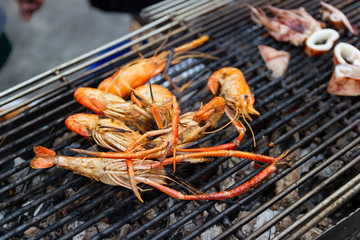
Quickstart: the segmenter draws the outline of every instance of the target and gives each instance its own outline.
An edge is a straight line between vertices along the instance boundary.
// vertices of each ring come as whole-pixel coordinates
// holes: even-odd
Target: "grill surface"
[[[1,99],[0,106],[9,107],[0,116],[25,106],[27,110],[0,124],[0,180],[0,239],[21,238],[71,239],[75,236],[87,235],[85,239],[193,239],[197,237],[209,239],[254,239],[260,236],[278,239],[296,239],[305,234],[319,234],[356,210],[359,203],[360,178],[359,171],[360,152],[359,145],[359,127],[360,103],[357,98],[338,97],[327,94],[326,87],[332,73],[332,51],[319,58],[307,58],[303,48],[277,42],[266,34],[266,30],[250,21],[247,9],[237,2],[223,1],[166,1],[144,10],[143,14],[151,23],[136,31],[109,44],[44,73],[0,94]],[[257,147],[253,147],[250,131],[246,133],[239,150],[276,156],[290,147],[291,152],[286,159],[290,164],[279,165],[277,172],[247,193],[226,201],[181,201],[175,200],[155,190],[143,192],[144,205],[140,203],[130,191],[121,187],[114,187],[95,182],[66,170],[56,168],[37,170],[30,169],[29,163],[34,156],[32,148],[39,145],[54,149],[58,154],[73,155],[69,147],[84,148],[92,147],[90,142],[68,131],[63,122],[70,114],[88,111],[73,99],[74,90],[80,86],[96,87],[101,80],[115,72],[118,67],[138,57],[138,51],[149,58],[164,40],[171,27],[170,38],[164,48],[170,48],[192,40],[204,34],[210,35],[211,40],[197,50],[219,57],[217,61],[202,59],[188,59],[170,68],[170,74],[179,84],[194,79],[194,84],[177,96],[182,113],[198,109],[201,102],[207,103],[212,97],[206,86],[207,80],[211,73],[224,66],[233,66],[242,70],[256,99],[255,107],[262,115],[249,124],[254,131]],[[169,176],[179,182],[183,182],[202,192],[210,192],[233,188],[245,182],[261,171],[262,167],[255,169],[252,162],[241,159],[215,158],[211,163],[185,164],[178,167],[174,176],[169,168]],[[292,57],[286,75],[278,79],[272,79],[257,50],[259,44],[289,51]],[[213,133],[193,145],[197,146],[216,145],[233,141],[237,135],[233,127],[229,127],[219,132]],[[356,26],[360,26],[359,1],[330,1],[344,12]],[[307,1],[299,5],[299,1],[287,1],[279,3],[271,1],[273,5],[283,8],[305,7],[316,19],[320,19],[318,1]],[[295,173],[301,177],[279,191],[274,185]],[[341,41],[350,43],[359,48],[358,38],[345,31],[341,31]],[[160,76],[155,76],[151,82],[168,86],[167,82]],[[126,43],[106,53],[102,52],[120,43]],[[114,59],[95,65],[93,64],[115,55]],[[254,221],[258,223],[257,230],[248,228]],[[178,184],[170,183],[171,187],[183,191]],[[19,98],[22,103],[9,108]],[[178,11],[172,19],[169,15],[174,10]],[[258,1],[255,5],[262,5],[267,1]],[[220,125],[229,121],[224,117]],[[323,224],[325,217],[331,223]],[[275,146],[269,147],[271,141]]]

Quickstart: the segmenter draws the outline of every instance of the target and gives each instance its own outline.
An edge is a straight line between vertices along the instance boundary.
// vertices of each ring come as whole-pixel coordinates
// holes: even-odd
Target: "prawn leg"
[[[180,109],[177,103],[176,98],[175,96],[172,97],[173,109],[172,130],[172,143],[171,143],[167,146],[162,158],[161,159],[160,163],[162,163],[165,158],[166,158],[167,154],[171,149],[172,147],[174,150],[173,155],[175,158],[176,154],[176,150],[178,134],[178,127],[179,121]],[[134,169],[133,163],[131,159],[126,159],[126,164],[128,168],[128,173],[131,186],[132,189],[134,193],[141,202],[143,202],[137,187],[135,178]],[[136,141],[134,143],[130,144],[126,152],[127,153],[133,150],[145,137],[147,138],[151,136],[152,134],[156,135],[160,132],[156,130],[154,134],[154,132],[150,132],[150,134],[146,133],[140,138]],[[161,122],[160,116],[156,121],[157,122]],[[164,144],[159,147],[164,149],[165,145]],[[174,162],[174,173],[175,171],[175,160]],[[152,106],[155,107],[155,105]]]
[[[208,151],[223,150],[235,150],[236,146],[236,144],[234,143],[228,143],[224,144],[210,147],[198,148],[192,148],[187,149],[179,148],[175,149],[179,152],[204,152]]]
[[[162,163],[166,157],[168,152],[172,149],[173,149],[173,157],[177,156],[176,155],[176,150],[178,138],[178,129],[179,123],[180,109],[175,96],[173,96],[172,99],[173,111],[172,109],[173,114],[172,121],[172,141],[167,148],[162,157],[160,161],[160,163]],[[175,160],[174,162],[174,173],[176,168],[175,165]]]
[[[276,158],[264,155],[240,151],[226,150],[216,150],[218,151],[199,152],[180,155],[176,156],[174,159],[174,157],[165,159],[163,163],[161,164],[157,162],[151,164],[150,168],[155,168],[160,167],[164,165],[168,165],[172,162],[180,163],[184,161],[187,161],[187,159],[201,158],[210,157],[234,157],[243,158],[254,161],[271,164],[283,158],[290,150],[288,150],[284,153],[278,158]]]
[[[225,109],[225,112],[228,117],[232,122],[235,128],[239,134],[239,135],[235,140],[236,147],[237,146],[239,146],[245,134],[246,129],[245,128],[241,122],[237,120],[235,116],[234,116],[231,111],[227,106]]]
[[[149,179],[144,178],[140,178],[139,181],[149,185],[165,193],[174,198],[181,200],[220,200],[235,197],[247,191],[252,187],[262,181],[271,174],[276,171],[276,163],[284,157],[287,152],[283,154],[278,158],[274,158],[276,159],[267,167],[253,178],[247,182],[231,190],[227,191],[223,191],[215,193],[209,194],[189,195],[185,195],[178,191],[157,183]]]
[[[171,64],[171,62],[173,59],[174,51],[175,51],[173,47],[170,51],[167,61],[166,65],[163,72],[163,76],[177,92],[181,92],[188,88],[192,83],[194,81],[190,81],[185,84],[181,87],[179,87],[173,82],[171,78],[168,74],[168,71]]]
[[[135,176],[135,171],[133,161],[130,159],[126,159],[127,173],[128,173],[129,181],[131,189],[134,193],[137,198],[143,203],[144,202],[141,197],[141,196],[137,187]]]

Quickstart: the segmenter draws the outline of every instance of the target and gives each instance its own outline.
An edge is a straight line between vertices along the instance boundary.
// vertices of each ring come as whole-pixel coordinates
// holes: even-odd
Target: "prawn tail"
[[[31,161],[30,166],[35,169],[48,168],[53,166],[54,164],[53,158],[56,157],[56,153],[54,151],[41,146],[36,146],[38,147],[34,147],[34,150],[36,157]]]

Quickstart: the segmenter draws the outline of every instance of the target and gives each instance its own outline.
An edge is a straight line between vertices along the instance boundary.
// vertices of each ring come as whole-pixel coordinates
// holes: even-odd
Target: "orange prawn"
[[[153,118],[151,114],[146,111],[141,107],[133,103],[125,101],[124,99],[114,94],[104,92],[104,91],[95,88],[85,87],[81,87],[76,90],[74,94],[74,98],[81,104],[86,107],[90,109],[97,114],[117,119],[123,122],[128,126],[137,130],[143,133],[150,130],[154,128],[155,123]]]
[[[136,181],[147,184],[177,199],[184,200],[218,200],[232,198],[245,192],[263,180],[272,173],[276,171],[276,163],[282,159],[287,153],[282,154],[279,158],[274,158],[262,155],[237,151],[226,151],[224,150],[205,153],[196,153],[181,155],[171,159],[166,159],[162,165],[149,160],[135,160],[135,165],[136,173],[135,177]],[[177,162],[194,162],[188,159],[201,157],[204,156],[233,156],[271,164],[249,181],[231,190],[208,194],[192,195],[186,195],[169,187],[165,186],[167,177],[163,168],[163,165],[170,164],[175,160]],[[129,177],[126,173],[127,171],[123,160],[117,159],[86,157],[75,157],[59,156],[53,151],[44,147],[38,146],[33,149],[36,155],[30,164],[33,169],[49,168],[55,165],[74,171],[74,172],[109,185],[122,186],[130,189],[132,188]],[[202,160],[195,160],[195,162]]]
[[[171,51],[164,51],[149,58],[142,58],[134,61],[122,67],[111,76],[102,81],[97,88],[109,93],[112,93],[121,97],[125,97],[129,95],[133,89],[146,84],[151,78],[162,72],[165,68]],[[203,44],[209,40],[209,36],[205,35],[191,42],[178,47],[174,49],[174,59],[170,62],[173,64],[179,63],[181,59],[185,57],[184,54],[187,51],[197,47]],[[170,83],[177,91],[181,91],[187,88],[191,83],[186,84],[181,88],[177,87],[171,79],[165,75],[165,76]],[[195,54],[194,55],[190,55],[187,57],[206,57],[206,54]]]
[[[244,136],[245,132],[245,127],[241,122],[237,120],[237,116],[240,114],[246,123],[245,117],[251,121],[252,119],[250,115],[255,115],[259,116],[260,114],[253,106],[255,102],[255,98],[254,98],[243,74],[239,69],[231,67],[225,67],[213,73],[210,77],[208,81],[207,85],[209,89],[214,95],[218,95],[224,98],[226,102],[226,107],[225,111],[227,115],[232,122],[239,133],[239,137],[235,141],[236,144],[239,145]]]
[[[131,143],[132,143],[142,136],[141,134],[131,129],[123,122],[119,120],[113,118],[105,117],[94,114],[79,113],[70,116],[66,119],[65,124],[71,131],[75,132],[84,137],[93,139],[97,144],[101,146],[109,149],[115,151],[120,151],[125,152]],[[145,148],[138,146],[138,151],[145,150]]]

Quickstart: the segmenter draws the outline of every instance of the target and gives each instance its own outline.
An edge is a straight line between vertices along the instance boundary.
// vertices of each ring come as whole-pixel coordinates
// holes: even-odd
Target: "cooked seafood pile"
[[[239,145],[245,134],[246,129],[240,118],[248,125],[246,118],[251,121],[251,115],[261,115],[253,106],[255,100],[241,70],[231,67],[222,68],[211,75],[208,81],[208,88],[216,96],[197,111],[181,113],[175,96],[166,88],[158,85],[144,85],[154,74],[164,70],[166,64],[170,64],[179,60],[168,58],[169,51],[165,51],[148,59],[143,58],[130,63],[122,67],[110,77],[104,80],[97,89],[91,88],[80,88],[75,91],[75,99],[81,104],[92,110],[95,114],[79,113],[66,118],[66,126],[71,130],[86,138],[91,138],[100,146],[113,151],[111,152],[102,152],[74,149],[72,150],[92,157],[75,157],[59,156],[52,150],[39,146],[34,148],[36,156],[31,162],[31,166],[36,169],[47,168],[55,165],[69,169],[75,172],[110,185],[117,185],[132,189],[137,198],[142,201],[137,183],[144,183],[158,189],[175,198],[186,200],[212,200],[230,198],[243,193],[275,171],[277,162],[283,158],[286,152],[277,158],[268,156],[233,150]],[[173,163],[175,172],[177,163],[196,163],[208,161],[207,157],[230,156],[248,159],[269,164],[270,165],[249,181],[231,190],[211,194],[185,195],[164,185],[167,178],[162,167]],[[207,132],[214,130],[219,120],[225,113],[239,134],[234,142],[205,148],[184,149],[186,145],[204,137]],[[207,41],[210,37],[204,36],[188,44],[175,48],[175,52],[181,52],[186,53],[186,49],[191,49]],[[188,56],[208,56],[200,53]],[[124,100],[130,93],[131,101]],[[183,87],[174,89],[182,92]]]
[[[46,168],[55,165],[70,169],[75,172],[110,185],[119,185],[131,189],[140,201],[142,201],[137,184],[144,183],[160,190],[173,197],[186,200],[199,199],[207,200],[222,199],[237,196],[262,180],[275,171],[277,162],[283,158],[286,153],[277,158],[234,150],[241,142],[245,134],[247,120],[252,121],[252,116],[260,116],[259,112],[253,107],[255,100],[240,69],[229,67],[222,68],[212,74],[208,81],[208,88],[215,97],[196,112],[181,112],[175,96],[165,87],[157,85],[144,85],[155,75],[162,73],[176,91],[181,92],[190,85],[191,81],[181,87],[177,86],[167,74],[168,66],[189,57],[201,57],[214,58],[208,54],[189,51],[209,41],[209,36],[203,36],[191,42],[168,51],[156,52],[152,58],[141,58],[123,66],[111,76],[102,81],[97,89],[91,88],[78,88],[73,96],[79,103],[92,110],[95,114],[78,113],[67,118],[65,126],[84,137],[92,139],[100,146],[111,150],[111,152],[102,152],[79,149],[71,150],[91,157],[76,157],[58,156],[54,151],[39,146],[34,149],[36,156],[31,163],[32,168]],[[214,156],[231,156],[244,158],[269,164],[263,171],[249,181],[229,191],[210,194],[186,195],[165,186],[167,177],[162,166],[172,164],[175,172],[177,163],[186,163],[193,164],[205,161]],[[289,42],[296,46],[306,43],[305,53],[310,56],[320,56],[329,51],[340,36],[338,32],[332,29],[324,29],[325,23],[317,21],[303,8],[288,10],[280,9],[270,5],[265,6],[275,17],[269,19],[263,9],[248,5],[251,18],[255,23],[263,25],[276,40]],[[334,62],[336,66],[327,91],[333,94],[355,96],[360,94],[359,78],[358,51],[354,54],[353,47],[340,42],[335,48]],[[210,131],[216,131],[217,122],[225,113],[239,135],[234,142],[211,147],[186,149],[186,146],[202,138]],[[272,77],[277,78],[284,75],[290,60],[290,55],[287,51],[278,50],[268,46],[259,45],[259,50],[267,67],[272,70]],[[357,30],[340,11],[325,3],[320,4],[331,12],[324,12],[326,20],[338,18],[343,22],[342,27],[346,27],[354,34],[358,34]],[[131,95],[131,100],[125,100],[129,95]],[[340,29],[340,23],[335,28]]]

